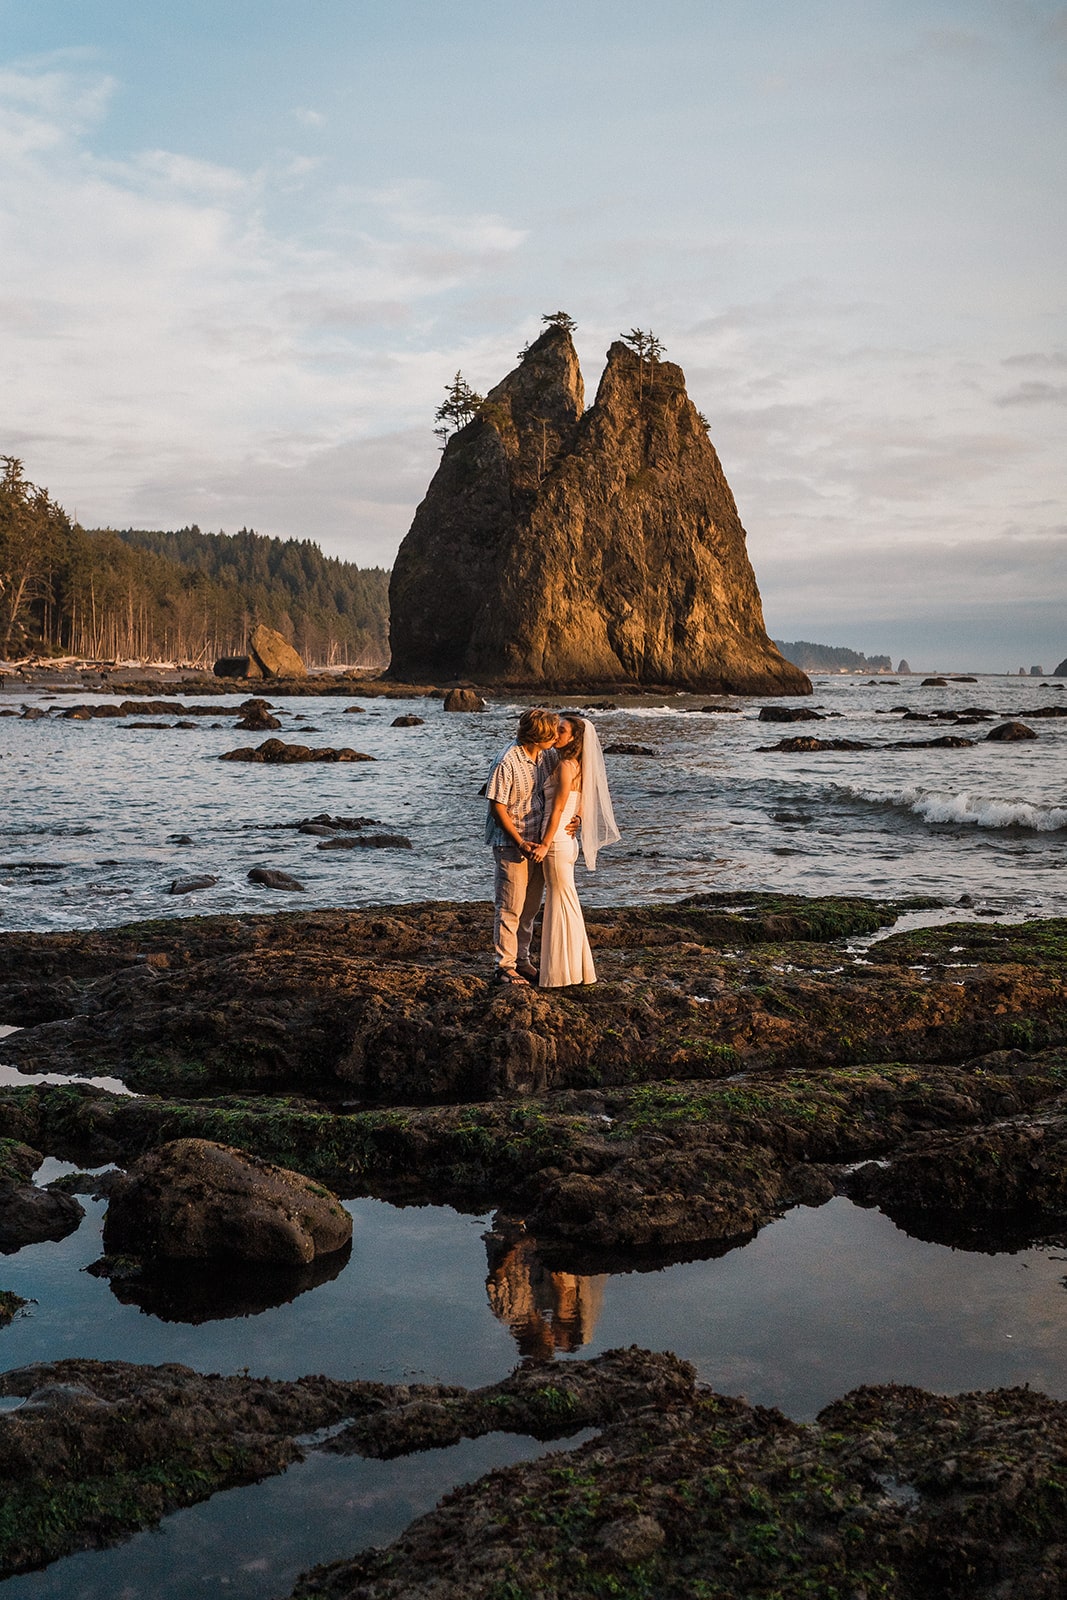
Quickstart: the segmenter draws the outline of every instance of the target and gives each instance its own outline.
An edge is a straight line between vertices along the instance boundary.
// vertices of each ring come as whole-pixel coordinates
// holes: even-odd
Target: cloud
[[[320,127],[325,125],[327,119],[323,113],[310,108],[295,108],[293,114],[295,119],[303,125],[309,127]]]
[[[1067,384],[1057,385],[1038,380],[1032,380],[1020,384],[1017,388],[998,397],[995,403],[1000,406],[1052,404],[1059,405],[1067,404]]]
[[[429,421],[439,386],[458,363],[457,349],[396,346],[397,331],[429,330],[448,294],[475,294],[490,264],[518,248],[526,234],[496,214],[451,210],[443,193],[426,183],[323,194],[321,221],[313,233],[276,225],[293,172],[290,156],[245,170],[158,147],[104,160],[93,148],[115,86],[91,71],[0,74],[0,224],[7,242],[0,300],[0,329],[9,379],[0,402],[0,447],[24,455],[28,472],[84,518],[113,523],[250,522],[283,533],[314,526],[313,538],[347,539],[349,556],[397,543],[421,491],[390,452],[363,442],[426,418],[426,451],[433,452]],[[397,484],[387,493],[370,463],[383,458],[398,468]],[[365,482],[342,493],[338,473],[364,474]],[[412,498],[401,513],[395,497],[400,491]]]

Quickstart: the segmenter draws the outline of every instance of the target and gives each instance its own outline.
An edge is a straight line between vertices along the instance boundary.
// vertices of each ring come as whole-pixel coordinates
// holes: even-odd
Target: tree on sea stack
[[[468,680],[535,687],[629,682],[710,692],[799,694],[812,690],[807,676],[784,659],[769,639],[736,505],[699,413],[689,399],[680,367],[660,359],[662,344],[641,329],[641,352],[618,340],[611,346],[594,405],[586,412],[584,386],[566,314],[554,312],[518,364],[448,436],[437,471],[398,554],[390,583],[391,675],[411,681]]]
[[[441,441],[441,448],[444,449],[451,434],[471,421],[483,401],[463,377],[461,372],[457,371],[453,380],[446,388],[446,398],[435,411],[435,434]]]

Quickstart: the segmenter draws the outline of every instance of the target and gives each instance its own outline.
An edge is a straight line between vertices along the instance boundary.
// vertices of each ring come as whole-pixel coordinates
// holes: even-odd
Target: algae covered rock
[[[620,681],[725,692],[785,694],[810,693],[808,677],[782,657],[769,638],[737,508],[702,418],[688,396],[680,367],[639,358],[623,341],[612,344],[595,403],[584,412],[584,387],[573,342],[564,327],[552,326],[524,352],[520,365],[492,389],[474,419],[453,436],[396,559],[390,586],[392,677],[408,679],[472,678],[481,684],[578,685]]]
[[[351,1239],[351,1218],[334,1195],[301,1175],[208,1140],[184,1139],[166,1144],[144,1156],[128,1172],[126,1182],[113,1192],[104,1224],[104,1246],[109,1253],[152,1258],[223,1260],[298,1265],[342,1248]]]

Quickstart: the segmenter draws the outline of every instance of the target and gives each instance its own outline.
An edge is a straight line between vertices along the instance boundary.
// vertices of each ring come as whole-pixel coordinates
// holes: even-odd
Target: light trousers
[[[493,846],[495,870],[494,897],[495,908],[494,927],[494,948],[497,966],[503,969],[514,969],[518,962],[528,963],[535,920],[540,908],[544,887],[544,877],[542,865],[531,861],[515,846]]]

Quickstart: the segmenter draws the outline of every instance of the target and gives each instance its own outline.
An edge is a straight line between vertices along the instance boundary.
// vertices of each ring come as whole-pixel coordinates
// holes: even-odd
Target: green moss
[[[41,1159],[37,1151],[29,1149],[21,1140],[5,1137],[0,1139],[0,1184],[24,1184],[31,1178]]]
[[[1007,964],[1012,963],[1062,969],[1067,963],[1067,918],[1034,920],[1018,924],[976,922],[956,923],[894,935],[877,942],[867,954],[872,960],[905,965]]]
[[[12,1321],[19,1311],[30,1302],[11,1291],[0,1290],[0,1327],[7,1326]]]
[[[7,1487],[0,1503],[0,1575],[6,1576],[26,1566],[41,1564],[90,1543],[105,1543],[152,1524],[168,1511],[205,1499],[219,1487],[257,1477],[261,1468],[237,1445],[225,1452],[217,1451],[209,1466],[179,1459],[71,1482],[36,1481]]]

